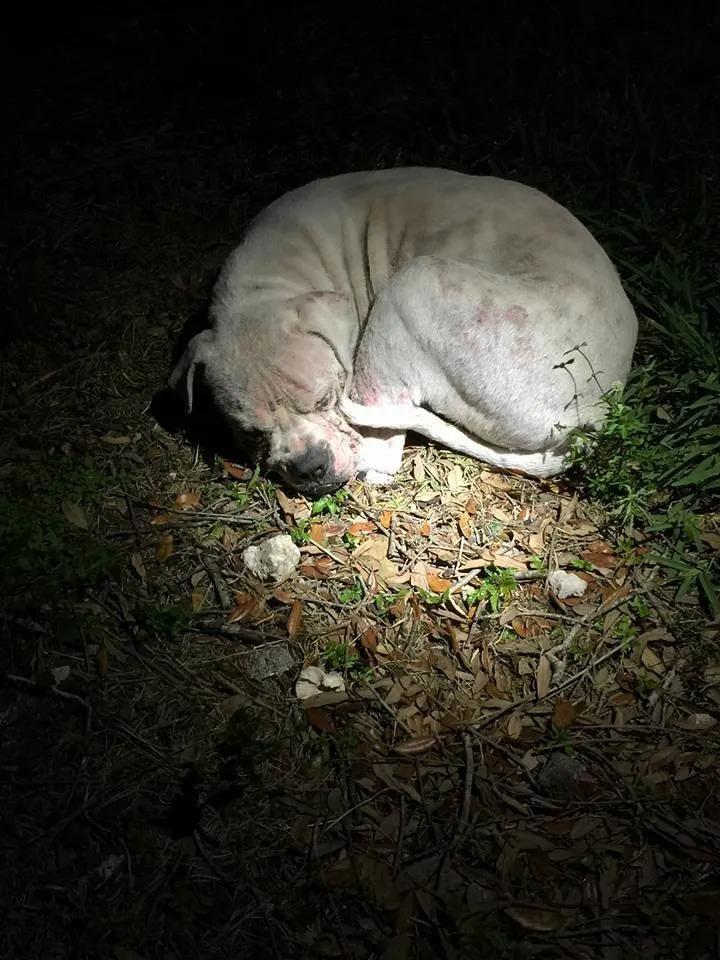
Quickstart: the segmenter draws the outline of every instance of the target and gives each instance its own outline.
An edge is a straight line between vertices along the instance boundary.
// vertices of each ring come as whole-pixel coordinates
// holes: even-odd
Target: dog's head
[[[253,317],[219,323],[194,337],[169,378],[170,386],[183,392],[188,413],[192,410],[194,378],[198,370],[214,401],[239,440],[250,434],[259,436],[266,466],[301,492],[314,497],[338,488],[354,476],[359,437],[339,412],[338,406],[351,372],[358,328],[357,321],[346,296],[332,292],[315,292],[258,310]]]

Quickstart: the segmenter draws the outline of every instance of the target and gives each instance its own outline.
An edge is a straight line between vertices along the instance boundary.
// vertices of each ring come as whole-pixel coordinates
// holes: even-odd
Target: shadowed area
[[[85,14],[22,12],[0,41],[5,75],[0,163],[8,173],[0,213],[2,311],[0,371],[0,780],[2,956],[128,960],[203,958],[593,958],[716,957],[720,828],[718,785],[720,480],[717,239],[720,139],[717,73],[718,17],[699,10],[659,12],[656,5],[526,6],[447,15],[434,6],[289,12],[212,3],[186,10],[167,4]],[[206,326],[208,298],[220,266],[251,217],[284,191],[333,173],[415,163],[519,179],[551,194],[588,225],[616,261],[642,324],[636,367],[624,395],[609,396],[608,428],[562,481],[538,482],[500,474],[414,438],[395,486],[380,492],[357,482],[335,494],[308,501],[254,469],[251,443],[233,444],[200,389],[190,420],[166,388],[167,375],[192,336]],[[244,551],[285,533],[300,550],[299,564],[280,584],[261,580],[249,570]]]

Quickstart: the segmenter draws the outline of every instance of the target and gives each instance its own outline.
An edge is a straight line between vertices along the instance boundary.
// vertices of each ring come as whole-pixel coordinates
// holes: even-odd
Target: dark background
[[[219,717],[218,705],[245,681],[222,637],[198,639],[182,609],[194,576],[213,555],[234,584],[244,589],[238,550],[211,537],[216,503],[227,507],[235,489],[219,471],[196,460],[182,433],[171,437],[156,424],[149,400],[162,388],[183,328],[203,322],[213,277],[250,217],[281,193],[319,176],[416,163],[516,178],[545,190],[580,216],[612,253],[641,319],[639,429],[631,458],[614,450],[613,470],[588,472],[609,511],[627,501],[635,519],[666,512],[679,491],[662,487],[672,470],[690,472],[709,454],[717,370],[720,111],[718,4],[596,3],[478,3],[468,13],[448,4],[281,5],[198,3],[119,4],[105,10],[20,7],[4,12],[0,36],[0,123],[0,587],[1,731],[0,761],[0,904],[0,954],[15,957],[181,960],[186,957],[320,956],[400,958],[401,918],[352,888],[333,889],[294,832],[304,798],[319,818],[328,810],[324,788],[359,802],[339,743],[310,730],[287,687],[261,693],[252,717]],[[648,813],[647,792],[619,783],[599,726],[582,759],[602,780],[602,839],[553,873],[552,897],[585,897],[560,945],[532,912],[516,924],[502,912],[510,896],[542,906],[549,887],[521,864],[508,880],[495,865],[506,836],[523,829],[514,804],[493,793],[497,782],[526,785],[516,749],[496,731],[482,743],[489,766],[474,816],[491,818],[497,842],[459,852],[467,884],[498,900],[466,938],[463,913],[413,917],[416,956],[506,960],[519,956],[584,958],[717,957],[718,847],[717,746]],[[717,655],[716,631],[698,573],[716,576],[711,544],[719,542],[702,476],[682,489],[684,512],[657,528],[652,546],[675,562],[656,583],[683,655],[689,711],[717,711],[704,669]],[[405,844],[444,857],[462,798],[466,754],[458,738],[450,747],[457,778],[452,789],[429,797],[433,811]],[[637,739],[623,732],[613,743],[631,776],[662,741],[643,695],[623,688],[620,695],[638,704]],[[158,528],[157,513],[187,489],[200,490],[209,515]],[[261,484],[247,494],[247,523],[262,526],[276,502]],[[548,798],[534,797],[528,823],[544,831]],[[678,582],[690,570],[690,605],[674,607]],[[556,488],[543,505],[565,511],[571,494]],[[186,759],[190,742],[205,745],[205,767]],[[270,600],[274,629],[285,630],[287,610]],[[667,435],[693,416],[691,460],[684,434]],[[161,558],[158,540],[170,528],[176,553]],[[582,825],[589,806],[582,798],[567,817]],[[71,667],[64,687],[47,672],[59,666]],[[327,748],[320,774],[308,746]],[[211,839],[200,842],[201,797]],[[642,851],[643,874],[624,869]],[[705,511],[707,540],[698,540],[698,516]],[[107,882],[97,871],[115,862]]]
[[[118,273],[127,267],[117,236],[131,221],[141,246],[177,244],[178,268],[192,269],[201,238],[215,236],[219,250],[236,239],[247,217],[284,190],[321,175],[380,166],[426,164],[515,177],[550,190],[557,199],[604,216],[606,230],[617,210],[648,209],[659,233],[669,219],[675,243],[695,225],[708,191],[714,191],[718,148],[717,13],[701,5],[659,7],[655,4],[487,4],[470,13],[432,4],[319,7],[290,11],[275,5],[212,3],[186,7],[164,4],[106,12],[20,10],[21,22],[5,30],[4,156],[9,174],[2,204],[12,309],[4,326],[4,336],[36,332],[56,314],[71,273],[79,272],[71,295],[77,299],[86,271]]]

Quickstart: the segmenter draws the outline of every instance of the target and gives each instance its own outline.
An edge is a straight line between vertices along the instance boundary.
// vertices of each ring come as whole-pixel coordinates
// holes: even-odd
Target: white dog
[[[194,337],[170,378],[171,386],[182,386],[191,409],[194,373],[199,367],[220,410],[239,433],[256,432],[265,439],[265,464],[301,491],[313,496],[337,488],[358,474],[373,482],[387,482],[399,468],[406,430],[412,430],[490,464],[540,477],[561,472],[570,430],[597,427],[603,419],[602,393],[628,376],[637,335],[637,318],[610,260],[592,235],[572,214],[540,192],[518,183],[436,169],[407,168],[350,174],[317,181],[281,197],[260,214],[226,264],[215,289],[211,309],[212,328]]]

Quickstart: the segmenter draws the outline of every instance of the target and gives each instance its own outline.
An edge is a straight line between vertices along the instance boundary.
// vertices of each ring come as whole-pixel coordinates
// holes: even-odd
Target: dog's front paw
[[[367,484],[371,485],[386,486],[392,484],[394,479],[394,475],[371,469],[359,472],[358,478]]]

